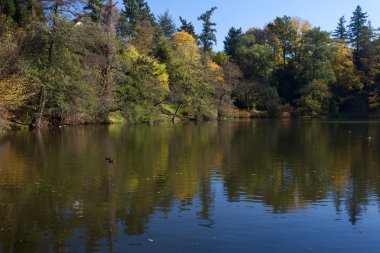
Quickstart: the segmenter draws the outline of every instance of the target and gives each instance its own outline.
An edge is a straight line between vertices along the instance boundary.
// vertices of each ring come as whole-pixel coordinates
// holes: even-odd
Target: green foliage
[[[120,61],[123,71],[123,75],[118,79],[117,98],[119,105],[126,116],[128,121],[132,123],[143,122],[150,123],[155,121],[158,119],[159,111],[158,105],[165,99],[169,91],[168,80],[168,75],[166,71],[166,66],[145,55],[139,54],[135,48],[131,46],[126,48],[120,56]]]
[[[274,57],[272,49],[269,45],[262,45],[256,44],[250,45],[242,45],[237,48],[236,53],[239,60],[239,64],[244,74],[247,79],[255,79],[263,81],[267,81],[271,77],[274,66]]]
[[[45,108],[47,116],[53,120],[55,124],[61,124],[64,119],[70,115],[83,113],[86,112],[89,116],[95,108],[95,90],[85,82],[85,76],[83,63],[79,55],[74,53],[80,45],[75,35],[79,32],[72,24],[64,20],[56,18],[54,27],[50,29],[40,22],[33,22],[28,29],[28,43],[39,47],[39,49],[25,59],[24,65],[24,70],[29,78],[33,89],[35,90],[38,97],[45,96],[46,103]]]
[[[369,38],[368,39],[368,34],[366,31],[368,30],[367,21],[367,13],[363,12],[361,7],[358,5],[353,13],[353,15],[348,26],[349,30],[349,38],[352,45],[355,48],[354,53],[354,60],[357,67],[360,67],[360,55],[363,48],[363,46]]]
[[[168,37],[169,37],[173,36],[177,29],[173,19],[169,13],[169,12],[167,9],[163,14],[158,16],[158,18],[157,22],[160,27],[163,31],[165,36]]]
[[[204,66],[201,60],[201,55],[199,49],[193,36],[185,32],[181,31],[174,35],[171,40],[173,47],[173,56],[168,64],[168,68],[170,76],[170,98],[177,107],[177,109],[183,106],[187,106],[189,109],[189,117],[200,119],[207,117],[211,117],[215,109],[213,98],[214,87],[213,85],[215,80],[213,75],[209,75],[209,71],[210,66]],[[205,62],[208,63],[207,59]]]
[[[234,96],[236,100],[237,105],[241,108],[250,110],[254,109],[263,110],[269,110],[276,106],[279,101],[279,97],[276,89],[270,86],[261,84],[253,81],[249,82],[243,82],[238,85],[234,90]]]
[[[343,42],[347,41],[348,37],[348,33],[346,27],[346,21],[344,16],[343,16],[339,18],[339,21],[337,27],[333,33],[332,35],[334,38],[339,40]]]
[[[332,66],[333,47],[330,42],[329,33],[320,31],[320,28],[315,28],[310,30],[306,33],[304,37],[305,45],[302,54],[302,65],[301,78],[304,83],[308,83],[313,80],[322,80],[327,83],[331,83],[336,80],[334,72]]]
[[[185,19],[181,17],[179,17],[180,23],[181,21],[181,24],[180,29],[179,27],[177,31],[182,31],[186,32],[191,35],[195,38],[197,38],[196,33],[195,35],[195,30],[194,25],[190,22],[189,22]]]
[[[89,11],[89,14],[93,22],[97,22],[96,23],[100,22],[100,18],[103,7],[103,0],[88,0],[87,5],[83,8],[88,11]]]
[[[316,80],[313,80],[300,90],[301,97],[297,102],[299,106],[298,113],[303,116],[317,116],[324,113],[328,111],[329,100],[330,96],[329,89],[327,83],[322,80]]]
[[[13,0],[1,0],[0,3],[1,8],[2,6],[2,10],[6,16],[13,18],[15,17],[16,12],[16,8],[15,1]]]
[[[283,16],[282,18],[278,17],[271,23],[268,26],[269,29],[274,36],[275,36],[279,43],[281,51],[283,65],[285,65],[287,61],[287,59],[291,57],[294,49],[294,45],[296,41],[297,37],[297,31],[292,22],[292,19],[288,16]]]
[[[212,22],[211,19],[212,16],[217,7],[212,7],[211,9],[207,11],[199,17],[198,16],[198,20],[203,22],[203,27],[202,32],[199,36],[200,43],[203,47],[203,51],[206,52],[211,51],[213,46],[217,42],[216,38],[216,34],[217,30],[215,29],[216,23]]]
[[[332,39],[329,34],[299,19],[286,16],[278,17],[262,29],[251,28],[244,32],[239,28],[231,27],[224,41],[224,52],[213,52],[212,48],[216,41],[216,25],[212,20],[216,6],[198,17],[204,27],[198,38],[195,34],[193,24],[180,17],[181,26],[177,29],[168,11],[158,17],[157,23],[145,0],[125,0],[120,17],[113,1],[91,0],[84,2],[80,0],[31,0],[0,0],[3,13],[0,18],[0,124],[4,126],[14,119],[32,123],[39,128],[44,122],[52,124],[74,124],[90,122],[123,122],[125,117],[129,123],[151,123],[178,116],[199,120],[221,118],[231,115],[235,106],[239,109],[260,110],[267,115],[275,115],[278,108],[286,108],[291,114],[296,110],[299,115],[317,116],[329,113],[378,111],[380,107],[380,41],[365,14],[358,5],[346,31],[344,16],[340,19]],[[77,14],[82,16],[80,25],[71,22]]]
[[[219,65],[225,64],[226,63],[230,61],[230,56],[223,52],[220,52],[216,53],[212,51],[210,54],[212,61],[218,64]]]
[[[151,12],[150,8],[148,4],[145,0],[123,0],[124,9],[121,13],[117,30],[118,30],[118,35],[124,38],[128,38],[129,39],[137,35],[136,26],[139,23],[144,23],[146,22],[151,24],[149,25],[155,25],[155,17]]]
[[[240,28],[231,27],[224,41],[224,51],[225,53],[233,58],[237,57],[236,56],[236,52],[237,48],[240,43],[242,33],[242,29]]]

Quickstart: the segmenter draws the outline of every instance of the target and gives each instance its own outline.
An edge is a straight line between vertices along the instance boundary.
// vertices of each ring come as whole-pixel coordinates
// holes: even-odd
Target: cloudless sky
[[[213,19],[217,24],[217,34],[218,44],[214,49],[219,50],[223,50],[223,40],[231,26],[242,27],[244,31],[252,27],[257,27],[262,28],[278,16],[287,15],[293,17],[298,17],[309,22],[314,26],[320,26],[323,30],[330,31],[334,30],[338,21],[339,17],[345,15],[348,22],[357,5],[361,6],[363,11],[367,12],[374,28],[380,27],[380,0],[148,0],[149,5],[155,15],[162,14],[165,10],[169,11],[175,21],[179,24],[178,16],[181,16],[195,25],[197,34],[201,32],[201,24],[197,19],[200,15],[213,6],[217,6]]]

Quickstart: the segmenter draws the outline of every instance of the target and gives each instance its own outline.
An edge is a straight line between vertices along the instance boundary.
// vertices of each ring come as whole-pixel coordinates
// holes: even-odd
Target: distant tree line
[[[239,111],[260,112],[267,116],[309,116],[332,115],[340,113],[365,113],[378,111],[380,103],[380,40],[376,30],[372,26],[366,13],[358,6],[348,24],[344,17],[340,18],[336,30],[331,34],[302,20],[286,16],[278,17],[262,29],[252,28],[245,32],[238,28],[231,28],[225,39],[223,52],[212,51],[216,41],[216,23],[211,19],[217,8],[213,7],[199,16],[197,20],[202,23],[202,31],[197,35],[193,23],[179,16],[180,25],[178,29],[169,12],[154,16],[145,0],[123,0],[123,8],[119,11],[114,0],[0,0],[0,126],[5,127],[11,123],[22,124],[37,128],[47,125],[124,122],[134,123],[153,123],[181,119],[205,120],[237,116]]]

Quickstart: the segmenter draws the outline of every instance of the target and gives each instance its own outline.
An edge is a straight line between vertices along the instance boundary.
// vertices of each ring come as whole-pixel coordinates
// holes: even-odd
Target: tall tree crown
[[[158,20],[157,22],[163,31],[166,37],[171,37],[176,31],[176,26],[173,19],[168,10],[166,10],[163,14],[158,16]]]
[[[346,23],[345,16],[342,16],[341,18],[340,16],[337,27],[332,34],[333,37],[337,39],[342,41],[346,41],[348,39],[348,35],[346,27]]]
[[[216,33],[217,31],[215,27],[216,23],[212,22],[211,19],[212,16],[217,7],[212,7],[211,9],[207,11],[199,17],[198,18],[199,21],[203,21],[203,28],[202,32],[199,37],[200,42],[203,47],[203,49],[205,52],[213,50],[212,49],[213,45],[217,43],[216,37]]]
[[[195,38],[197,37],[195,33],[195,29],[193,24],[191,23],[193,22],[189,22],[185,19],[180,16],[179,19],[181,23],[181,25],[179,29],[176,31],[184,31],[188,33],[189,34],[190,34]]]
[[[85,7],[84,8],[85,11],[88,11],[91,18],[93,22],[99,22],[100,20],[100,18],[101,12],[104,6],[103,4],[103,0],[88,0],[88,1]]]
[[[242,30],[243,29],[239,28],[231,27],[224,41],[224,50],[226,53],[226,54],[234,57],[234,56],[236,52],[235,52],[240,40],[241,40]]]

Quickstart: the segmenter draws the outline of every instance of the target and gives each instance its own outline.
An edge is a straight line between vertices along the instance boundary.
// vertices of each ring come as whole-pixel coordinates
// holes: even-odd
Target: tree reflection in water
[[[356,224],[365,213],[365,209],[372,202],[377,202],[380,191],[379,169],[380,137],[380,124],[371,122],[345,122],[270,120],[236,122],[187,124],[172,126],[142,126],[136,127],[106,126],[66,128],[41,132],[14,132],[0,138],[0,238],[1,252],[64,252],[74,249],[79,252],[96,252],[102,247],[112,253],[120,235],[143,236],[153,218],[161,217],[166,220],[174,212],[180,217],[191,219],[189,213],[194,212],[196,224],[212,229],[218,222],[216,215],[219,210],[215,206],[216,201],[257,204],[272,207],[270,212],[284,214],[308,209],[311,205],[321,203],[334,203],[337,218],[346,212],[350,223]],[[118,162],[110,164],[103,160],[110,155]],[[216,194],[215,185],[223,185],[223,194]],[[366,136],[372,136],[375,141],[367,142]]]

